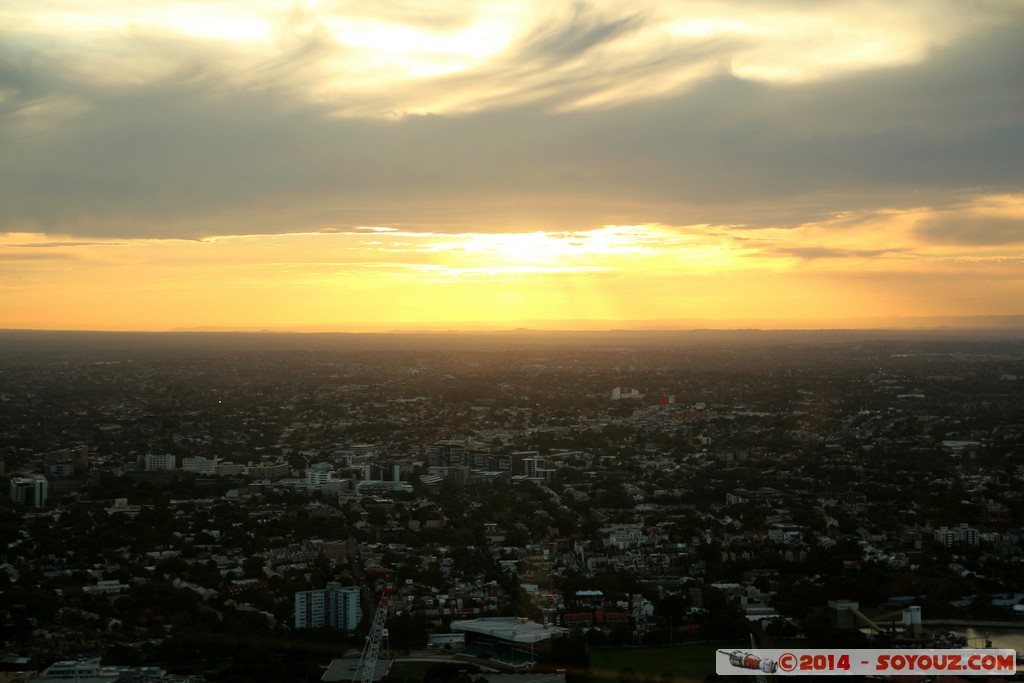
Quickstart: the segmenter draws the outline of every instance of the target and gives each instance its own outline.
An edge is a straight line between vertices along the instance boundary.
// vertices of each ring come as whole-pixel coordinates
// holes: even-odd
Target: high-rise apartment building
[[[294,625],[296,629],[331,627],[335,629],[352,630],[357,628],[362,616],[360,601],[360,588],[356,586],[345,587],[338,583],[328,583],[325,589],[295,592],[295,614]]]
[[[968,527],[966,523],[961,523],[959,526],[951,528],[944,526],[934,530],[933,535],[934,539],[940,542],[946,547],[952,547],[954,544],[961,543],[972,546],[978,546],[980,538],[979,531],[974,528]]]
[[[441,441],[427,447],[427,466],[443,467],[460,466],[466,464],[466,452],[465,445],[459,442],[451,441]]]
[[[45,506],[48,495],[48,482],[44,476],[37,474],[25,475],[27,476],[12,477],[10,481],[10,499],[17,505],[24,505],[29,507],[40,508]]]

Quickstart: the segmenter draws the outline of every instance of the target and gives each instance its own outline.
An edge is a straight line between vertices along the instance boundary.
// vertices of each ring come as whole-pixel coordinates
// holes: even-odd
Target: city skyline
[[[654,327],[686,324],[803,327],[847,321],[850,326],[1024,314],[1024,55],[1018,45],[1024,9],[1016,2],[827,2],[695,2],[630,4],[442,3],[425,10],[404,2],[353,5],[322,2],[127,3],[8,2],[0,16],[0,328],[147,330],[192,329],[328,329],[360,331],[459,327]]]

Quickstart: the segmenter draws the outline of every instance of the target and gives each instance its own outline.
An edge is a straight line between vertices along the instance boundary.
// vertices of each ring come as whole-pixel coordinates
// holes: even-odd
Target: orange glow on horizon
[[[935,216],[923,208],[904,212],[874,213],[855,221],[848,215],[796,228],[750,230],[734,226],[607,226],[591,230],[512,233],[423,233],[380,227],[341,232],[216,237],[199,241],[149,239],[89,241],[30,234],[8,234],[0,238],[2,327],[22,328],[129,329],[154,330],[203,327],[286,328],[357,325],[389,329],[397,325],[469,324],[514,326],[523,321],[563,320],[628,321],[694,319],[717,320],[806,320],[863,317],[1012,314],[1024,298],[1024,279],[1019,276],[1024,253],[1019,245],[962,246],[921,242],[920,231]],[[989,198],[967,211],[1019,215],[1019,199]]]

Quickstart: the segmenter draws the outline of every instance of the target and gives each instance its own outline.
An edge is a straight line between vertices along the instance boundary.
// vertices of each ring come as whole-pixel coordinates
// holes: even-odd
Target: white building
[[[784,543],[793,540],[800,540],[802,537],[802,530],[800,526],[776,523],[771,525],[768,531],[768,536],[769,540],[779,543]]]
[[[117,594],[126,590],[130,587],[125,584],[121,584],[119,580],[100,580],[94,585],[87,585],[82,587],[83,592],[87,594]]]
[[[78,681],[96,683],[115,683],[122,680],[121,670],[116,667],[107,667],[101,666],[101,661],[99,657],[90,659],[57,661],[40,673],[38,677],[32,678],[33,681]]]
[[[530,479],[546,482],[551,482],[555,473],[555,468],[544,468],[545,460],[540,457],[528,457],[522,459],[522,469],[524,476]]]
[[[312,486],[323,486],[334,480],[335,472],[322,469],[309,468],[306,473],[307,475],[307,485]]]
[[[611,393],[611,400],[636,399],[640,399],[642,396],[637,389],[633,389],[627,390],[620,387],[615,387]]]
[[[294,625],[296,629],[327,627],[351,631],[356,629],[362,617],[360,602],[360,588],[356,586],[344,587],[337,583],[329,583],[325,589],[299,592],[295,593],[295,616]]]
[[[514,617],[483,617],[477,619],[461,621],[452,621],[451,626],[452,631],[482,636],[511,645],[529,646],[568,633],[568,629],[534,622],[524,618]]]
[[[615,524],[601,529],[601,533],[606,534],[607,538],[603,541],[606,547],[615,547],[622,550],[643,545],[646,540],[642,524]]]
[[[979,530],[968,527],[966,523],[961,523],[960,525],[951,529],[944,526],[935,530],[933,536],[935,540],[942,542],[945,547],[950,547],[956,543],[962,543],[973,546],[979,545],[980,535]]]
[[[326,623],[327,590],[312,590],[295,593],[295,610],[294,625],[296,629],[315,628],[323,627]]]
[[[147,471],[171,470],[176,469],[177,465],[175,456],[171,454],[146,454],[144,461],[144,469]]]
[[[202,475],[215,475],[219,473],[220,462],[219,458],[208,459],[202,456],[183,458],[182,463],[182,470]],[[172,468],[163,468],[166,469],[174,469]]]
[[[543,459],[538,457],[526,457],[522,459],[523,474],[530,478],[538,478],[538,471],[541,467],[543,463]]]

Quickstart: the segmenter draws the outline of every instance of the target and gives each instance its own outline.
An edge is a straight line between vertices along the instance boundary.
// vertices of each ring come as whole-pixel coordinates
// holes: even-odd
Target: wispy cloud
[[[984,246],[991,245],[1024,244],[1024,219],[1017,218],[993,217],[972,217],[968,219],[957,217],[935,219],[922,226],[921,235],[930,240],[943,243]]]
[[[0,252],[0,261],[10,262],[57,261],[75,260],[75,255],[64,253],[6,253]]]
[[[795,257],[806,260],[829,259],[855,259],[876,258],[888,255],[906,253],[906,249],[839,249],[824,247],[802,246],[791,246],[768,249],[768,253]]]
[[[704,2],[681,9],[665,4],[620,6],[594,3],[520,11],[481,2],[466,14],[450,7],[405,17],[402,3],[353,16],[271,5],[258,16],[273,25],[272,38],[226,43],[179,31],[165,15],[188,7],[111,4],[56,21],[44,12],[7,10],[2,49],[0,138],[9,152],[0,162],[0,229],[37,229],[74,234],[186,236],[379,225],[516,230],[629,222],[786,224],[846,210],[905,202],[935,204],[952,189],[1003,186],[1020,177],[1024,59],[1016,45],[1023,14],[997,2],[967,10],[957,3],[881,5],[859,17],[848,2],[826,3],[809,13],[783,2],[744,12],[725,2]],[[386,51],[402,47],[386,40],[389,25],[427,38],[461,36],[467,61],[452,73],[411,77]],[[777,82],[749,72],[752,65],[795,73],[797,66],[772,64],[821,52],[850,55],[849,65]],[[509,22],[497,53],[480,52],[475,36],[489,37],[498,18]],[[359,28],[382,31],[374,48],[344,42]],[[890,42],[936,46],[885,61]],[[430,42],[410,62],[430,63]],[[873,59],[856,60],[867,44],[875,47]],[[841,18],[843,33],[822,35]],[[227,4],[225,17],[245,6]]]
[[[46,241],[23,243],[11,243],[3,246],[14,248],[26,248],[35,249],[42,248],[46,249],[71,247],[94,246],[115,246],[127,244],[124,242],[96,241],[62,241],[54,240],[52,241]]]
[[[573,298],[614,302],[594,306],[603,316],[628,308],[628,296],[675,310],[685,304],[662,293],[657,278],[698,291],[692,307],[724,311],[726,304],[748,306],[725,292],[757,290],[769,275],[777,296],[811,310],[827,293],[878,282],[921,282],[930,278],[967,281],[981,293],[986,272],[1006,305],[1024,242],[1024,4],[1011,0],[799,0],[591,1],[571,3],[442,0],[428,6],[406,0],[351,4],[230,1],[214,4],[102,0],[87,6],[69,0],[15,1],[0,6],[0,255],[41,290],[60,261],[108,294],[117,290],[112,274],[139,273],[148,264],[147,291],[166,294],[179,284],[394,292],[384,273],[405,284],[428,279],[439,287],[407,305],[427,305],[461,278],[478,278],[479,310],[490,310],[482,293],[520,306],[498,286],[523,287],[520,299],[539,292],[571,310]],[[898,301],[879,284],[875,292],[893,311],[942,290],[933,279]]]

